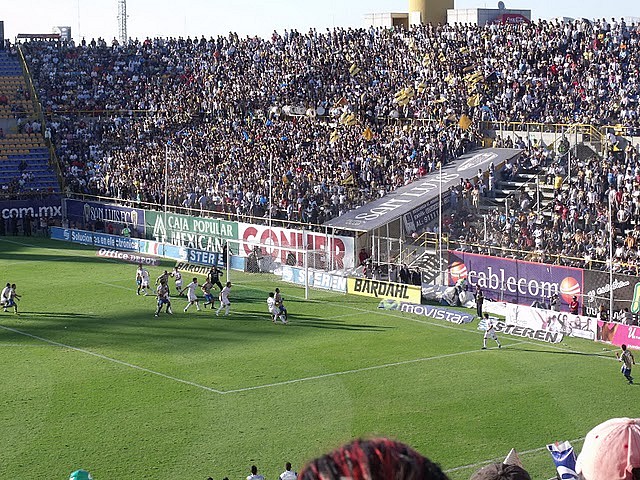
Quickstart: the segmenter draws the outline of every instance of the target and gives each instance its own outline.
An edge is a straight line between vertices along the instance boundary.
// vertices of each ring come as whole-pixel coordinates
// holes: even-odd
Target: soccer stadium
[[[266,480],[542,479],[625,480],[640,479],[640,391],[633,379],[640,332],[640,21],[630,16],[612,18],[603,4],[600,18],[537,18],[536,8],[455,8],[454,0],[410,0],[402,13],[361,12],[362,23],[348,27],[319,24],[307,31],[289,28],[265,35],[136,36],[126,0],[115,1],[113,40],[86,33],[74,37],[69,27],[7,35],[9,24],[0,20],[0,478]]]

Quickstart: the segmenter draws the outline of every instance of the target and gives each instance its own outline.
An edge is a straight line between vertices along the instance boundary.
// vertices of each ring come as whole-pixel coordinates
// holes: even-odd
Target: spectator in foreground
[[[620,418],[613,418],[602,423],[592,429],[586,436],[581,453],[578,457],[576,467],[583,480],[635,480],[640,479],[640,419]]]
[[[440,467],[405,444],[384,438],[367,440],[356,440],[333,451],[309,462],[299,474],[299,480],[340,480],[346,478],[353,480],[447,480],[448,478],[443,472]]]
[[[470,480],[531,480],[531,478],[527,471],[517,465],[510,465],[502,463],[496,463],[485,466],[471,476]]]
[[[251,471],[251,475],[247,476],[247,480],[264,480],[264,476],[260,474],[258,474],[258,470],[256,466],[252,464]]]
[[[279,476],[279,480],[297,480],[297,473],[293,471],[292,470],[292,466],[290,462],[286,462],[285,469],[285,471]]]

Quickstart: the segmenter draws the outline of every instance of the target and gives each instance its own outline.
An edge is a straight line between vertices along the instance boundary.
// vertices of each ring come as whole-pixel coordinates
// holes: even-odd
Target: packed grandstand
[[[514,25],[424,25],[407,30],[376,28],[273,32],[271,38],[229,36],[213,38],[149,38],[121,44],[100,39],[78,43],[42,40],[6,45],[7,61],[24,60],[35,97],[31,98],[26,84],[0,98],[16,119],[19,132],[51,143],[63,193],[107,198],[160,209],[166,204],[202,215],[302,223],[312,228],[423,177],[470,150],[489,145],[522,149],[522,154],[512,162],[488,168],[451,189],[442,228],[450,246],[464,250],[574,266],[634,273],[640,258],[640,163],[634,137],[640,130],[640,28],[621,19],[570,22],[544,21]],[[22,163],[2,186],[5,196],[56,190],[30,181],[28,163]],[[508,188],[522,173],[533,174],[548,196],[532,194],[531,188]],[[577,125],[593,129],[591,149],[571,139]],[[562,132],[556,142],[538,141],[538,132]],[[610,219],[616,229],[613,261],[609,259]],[[438,232],[439,224],[413,233]]]

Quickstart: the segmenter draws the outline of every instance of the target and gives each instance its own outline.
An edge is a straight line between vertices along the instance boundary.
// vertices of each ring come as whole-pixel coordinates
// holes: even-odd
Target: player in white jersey
[[[143,291],[144,295],[147,295],[147,289],[149,289],[149,274],[147,270],[143,268],[142,264],[139,264],[136,273],[137,295],[140,295],[140,292]]]
[[[276,307],[276,302],[274,294],[274,292],[269,292],[268,299],[267,297],[267,302],[268,310],[272,317],[272,322],[275,324],[279,315],[279,310],[277,306]]]
[[[276,302],[276,306],[278,307],[279,311],[279,316],[282,322],[282,323],[286,324],[288,319],[288,313],[286,308],[284,305],[284,300],[280,292],[280,288],[275,288],[275,293],[274,297]]]
[[[148,291],[150,288],[150,276],[148,270],[144,269],[143,267],[142,274],[142,278],[141,289],[144,290],[144,296],[148,295],[147,289]]]
[[[184,309],[185,313],[191,305],[195,304],[198,312],[200,310],[198,298],[196,292],[197,287],[198,289],[198,280],[195,276],[189,284],[183,289],[179,293],[181,296],[186,289],[187,293],[188,304]]]
[[[495,322],[494,324],[495,319],[489,317],[489,313],[484,313],[484,317],[486,325],[486,328],[483,339],[483,345],[482,349],[487,349],[487,339],[490,338],[496,341],[498,348],[501,348],[501,344],[498,339],[495,330]]]
[[[622,364],[621,368],[621,372],[627,380],[629,384],[633,384],[633,378],[631,374],[632,365],[635,365],[635,360],[633,356],[625,344],[621,344],[622,354],[619,354],[619,352],[616,352],[616,357]]]
[[[8,299],[4,306],[4,311],[7,311],[7,308],[14,307],[14,313],[18,314],[18,307],[16,302],[22,297],[16,293],[16,284],[11,284],[10,289],[8,296]]]
[[[7,305],[9,301],[10,294],[11,288],[11,284],[7,283],[0,294],[0,306],[4,307],[2,308],[5,313],[7,310]]]
[[[225,310],[225,315],[229,315],[230,306],[231,304],[229,298],[230,291],[231,287],[231,282],[227,282],[224,288],[221,290],[219,295],[220,305],[216,312],[217,317],[224,307]]]
[[[182,275],[179,271],[177,267],[174,267],[174,268],[171,274],[175,281],[175,287],[178,292],[181,292],[183,283],[182,279]]]

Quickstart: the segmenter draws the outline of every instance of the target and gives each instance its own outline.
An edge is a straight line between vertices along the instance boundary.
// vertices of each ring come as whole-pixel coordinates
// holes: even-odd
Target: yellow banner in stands
[[[463,131],[466,131],[472,123],[472,121],[470,117],[465,114],[463,114],[460,118],[458,122],[458,124]]]
[[[347,293],[352,294],[376,298],[391,298],[406,301],[413,303],[420,304],[421,300],[421,286],[403,284],[363,278],[359,278],[347,277]]]

